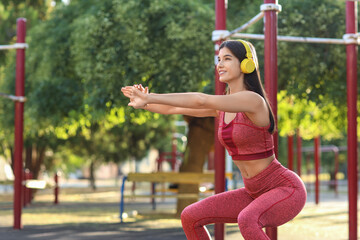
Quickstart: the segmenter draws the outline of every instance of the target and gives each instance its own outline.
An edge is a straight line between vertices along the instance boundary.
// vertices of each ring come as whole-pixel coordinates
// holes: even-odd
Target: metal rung
[[[0,50],[18,49],[24,49],[29,47],[28,44],[24,43],[16,43],[12,45],[0,45]]]
[[[3,93],[0,93],[0,97],[2,97],[13,100],[14,101],[22,102],[26,102],[27,98],[26,100],[26,97],[22,96],[16,96]]]

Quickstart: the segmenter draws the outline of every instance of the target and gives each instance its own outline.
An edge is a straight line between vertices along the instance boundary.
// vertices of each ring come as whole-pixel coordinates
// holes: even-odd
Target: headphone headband
[[[252,73],[255,69],[256,68],[255,64],[253,60],[253,58],[249,45],[246,41],[241,40],[237,40],[240,41],[242,43],[245,48],[246,52],[246,57],[245,59],[241,61],[241,69],[243,73],[248,74]]]
[[[250,59],[252,59],[252,55],[249,45],[246,41],[242,40],[237,40],[240,41],[242,43],[246,50],[246,57]]]

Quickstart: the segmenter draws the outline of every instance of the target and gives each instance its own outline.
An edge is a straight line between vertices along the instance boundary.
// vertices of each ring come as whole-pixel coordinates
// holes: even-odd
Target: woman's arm
[[[209,109],[228,112],[245,112],[254,113],[259,111],[259,109],[266,109],[266,101],[258,94],[251,91],[242,91],[234,94],[226,95],[211,95],[200,93],[183,93],[161,94],[145,94],[133,87],[127,87],[127,89],[130,100],[129,106],[133,106],[135,108],[141,108],[148,104],[161,104],[184,108],[197,109]]]
[[[179,114],[197,117],[217,117],[217,111],[216,111],[212,109],[195,109],[191,108],[175,107],[170,105],[160,104],[147,104],[144,106],[139,108],[149,111],[162,114]],[[130,89],[133,88],[128,86],[121,89],[123,93],[126,97],[129,97],[131,102],[131,93]],[[141,85],[135,85],[132,87],[134,87],[140,91],[145,94],[149,94],[148,88],[147,87],[145,88]]]
[[[168,105],[158,104],[147,104],[143,109],[153,112],[163,114],[179,114],[197,117],[217,117],[217,113],[215,110],[211,109],[194,109],[188,108],[176,107]]]

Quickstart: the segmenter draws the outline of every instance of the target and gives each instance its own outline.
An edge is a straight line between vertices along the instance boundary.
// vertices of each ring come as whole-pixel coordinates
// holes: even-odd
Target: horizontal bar
[[[26,97],[22,96],[16,96],[3,93],[0,93],[0,97],[2,97],[13,100],[13,101],[24,102],[27,100]]]
[[[328,145],[330,146],[321,146],[320,149],[321,152],[339,152],[339,148],[338,147],[333,145]],[[304,147],[301,149],[303,153],[304,152],[314,152],[314,147],[312,146],[310,147]]]
[[[217,41],[224,39],[226,39],[232,36],[237,33],[242,31],[246,29],[264,17],[264,12],[261,12],[251,19],[246,23],[232,31],[222,30],[213,31],[212,41],[214,42]]]
[[[4,50],[17,49],[24,49],[29,47],[28,44],[24,43],[16,43],[12,45],[0,45],[0,50]]]
[[[156,173],[129,173],[128,176],[128,181],[147,182],[162,182],[183,183],[194,184],[206,182],[213,183],[214,181],[214,173],[181,173],[163,172],[160,172]]]
[[[203,195],[201,194],[194,194],[188,193],[190,194],[180,194],[162,195],[152,194],[146,195],[147,194],[138,195],[134,194],[134,195],[125,195],[122,197],[127,198],[177,198],[181,199],[196,198],[203,198],[212,194]]]
[[[294,42],[313,43],[333,44],[341,44],[345,45],[346,41],[343,39],[322,38],[304,37],[284,36],[283,36],[279,36],[277,37],[278,41]],[[238,33],[233,35],[233,37],[240,38],[253,39],[260,40],[264,40],[264,35],[262,34],[250,34]]]
[[[214,181],[214,174],[213,172],[209,173],[203,173],[187,172],[183,173],[165,172],[158,172],[156,173],[129,173],[127,179],[128,181],[141,182],[156,182],[160,183],[160,182],[164,183],[165,182],[189,184],[195,184],[207,182],[209,183],[213,183]],[[230,179],[232,178],[232,174],[230,173],[226,173],[226,177]]]
[[[229,34],[230,35],[225,37],[229,37],[236,33],[238,33],[246,29],[264,17],[264,12],[261,12],[258,14],[246,23],[239,27],[229,33]]]

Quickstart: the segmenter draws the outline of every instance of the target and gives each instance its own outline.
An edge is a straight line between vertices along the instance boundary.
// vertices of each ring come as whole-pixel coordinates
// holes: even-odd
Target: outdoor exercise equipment
[[[343,150],[346,150],[346,146],[345,148],[340,148],[336,146],[332,145],[326,146],[319,146],[315,145],[314,147],[304,147],[301,152],[308,153],[315,153],[316,148],[320,148],[319,149],[317,153],[319,155],[320,153],[327,152],[333,152],[334,154],[334,180],[330,182],[334,187],[335,194],[337,197],[338,193],[338,184],[337,175],[339,168],[339,152]],[[315,201],[317,205],[319,202],[319,177],[321,162],[320,158],[319,156],[317,161],[315,158],[315,162],[318,161],[318,162],[315,166],[315,177],[316,181],[315,182]]]
[[[25,49],[29,46],[25,43],[26,31],[26,18],[18,18],[17,21],[17,40],[16,44],[10,45],[6,45],[0,46],[0,50],[5,50],[16,49],[16,83],[15,96],[10,95],[2,93],[0,96],[10,99],[15,101],[15,123],[14,156],[14,173],[15,177],[14,184],[14,203],[13,207],[14,211],[14,222],[13,229],[21,229],[22,227],[21,223],[22,201],[22,177],[23,167],[22,163],[23,135],[23,122],[25,95],[25,89],[24,85],[25,81]]]
[[[217,62],[218,49],[222,41],[233,37],[235,38],[264,40],[264,70],[265,90],[268,94],[270,102],[277,122],[277,41],[301,42],[306,43],[341,44],[346,45],[347,63],[347,97],[348,111],[347,115],[348,119],[348,172],[349,206],[349,240],[357,240],[357,193],[358,189],[357,174],[357,45],[359,45],[359,35],[357,27],[357,1],[346,1],[346,34],[342,35],[344,39],[317,38],[286,36],[277,36],[277,13],[281,11],[281,7],[276,0],[264,0],[264,4],[260,8],[261,12],[246,23],[233,31],[226,31],[226,0],[216,0],[215,10],[216,12],[215,28],[212,39],[215,45],[215,65]],[[225,180],[225,150],[215,137],[215,193],[224,192]],[[258,21],[264,17],[264,34],[247,34],[239,33]],[[215,224],[215,238],[218,240],[224,239],[224,224]],[[215,94],[222,94],[224,91],[224,84],[219,83],[217,73],[215,72],[216,79],[215,88]],[[267,228],[266,231],[268,236],[273,240],[277,239],[277,232],[276,228]],[[274,135],[275,154],[278,156],[278,134]],[[215,129],[218,129],[218,121],[215,121]]]

